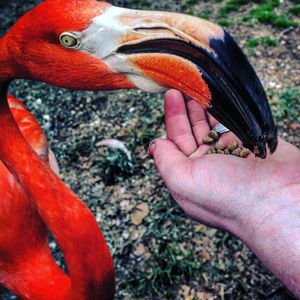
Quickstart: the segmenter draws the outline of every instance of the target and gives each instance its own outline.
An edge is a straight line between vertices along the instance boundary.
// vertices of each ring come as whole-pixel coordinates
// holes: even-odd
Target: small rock
[[[249,155],[250,154],[250,150],[246,148],[243,147],[241,150],[241,151],[239,156],[243,158],[247,158]]]
[[[234,140],[235,141],[233,141],[229,144],[227,149],[231,152],[233,152],[238,146],[238,142]]]
[[[220,143],[216,143],[215,146],[215,148],[218,152],[218,150],[222,150],[222,152],[225,148],[225,146],[224,145]]]
[[[120,204],[120,208],[124,211],[126,211],[130,210],[130,201],[128,200],[123,200]]]
[[[225,149],[224,152],[224,154],[229,155],[230,153],[231,152],[227,149]]]
[[[214,139],[208,136],[204,136],[206,137],[203,137],[203,143],[206,144],[210,144],[214,143]]]
[[[231,154],[236,156],[240,156],[241,150],[243,149],[240,148],[235,149],[234,152],[233,150]]]
[[[224,154],[226,153],[222,150],[217,150],[217,154]]]
[[[217,230],[213,228],[209,228],[205,233],[207,236],[211,238],[215,236],[218,231],[219,230]]]
[[[213,130],[209,132],[208,136],[212,138],[214,141],[218,141],[219,137],[218,133],[215,131]]]

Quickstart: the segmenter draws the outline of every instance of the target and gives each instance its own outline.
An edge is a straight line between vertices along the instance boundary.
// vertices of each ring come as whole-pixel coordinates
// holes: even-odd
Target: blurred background
[[[100,93],[71,91],[54,88],[41,83],[17,80],[11,85],[10,93],[22,100],[39,120],[58,159],[63,180],[86,202],[94,214],[107,240],[115,260],[117,273],[117,299],[282,299],[293,299],[277,280],[269,273],[244,244],[226,232],[209,228],[186,218],[172,199],[159,177],[147,151],[148,144],[153,138],[164,135],[163,95],[153,95],[138,91],[124,91]],[[299,113],[300,109],[300,46],[299,30],[300,0],[287,1],[281,0],[231,0],[223,1],[169,0],[165,1],[153,0],[117,0],[109,2],[123,7],[144,9],[177,11],[208,19],[225,27],[237,40],[253,64],[265,87],[282,137],[300,147]],[[0,37],[22,15],[41,1],[0,0]],[[132,160],[120,151],[96,147],[97,142],[107,138],[116,138],[124,142],[132,153]],[[51,239],[50,246],[59,264],[64,267],[63,258],[55,242]],[[3,289],[1,299],[18,299]]]

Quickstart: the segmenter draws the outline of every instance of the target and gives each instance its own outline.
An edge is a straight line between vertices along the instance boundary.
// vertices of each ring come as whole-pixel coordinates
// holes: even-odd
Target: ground
[[[155,137],[164,135],[162,95],[152,95],[137,91],[124,91],[104,93],[76,92],[54,88],[41,83],[25,81],[15,81],[9,92],[23,101],[36,116],[42,125],[60,165],[62,178],[90,207],[104,233],[114,257],[117,273],[117,299],[288,299],[287,291],[282,286],[264,267],[244,244],[226,232],[210,228],[188,219],[173,201],[157,173],[154,164],[147,151],[147,145]],[[222,25],[235,37],[253,64],[267,91],[279,128],[279,135],[300,147],[299,91],[300,76],[299,14],[299,0],[290,1],[262,0],[251,1],[243,0],[213,1],[174,0],[162,1],[156,0],[139,1],[114,1],[119,5],[129,7],[180,11],[209,19]],[[19,16],[39,2],[35,0],[25,1],[10,1],[0,0],[0,37]],[[121,152],[96,147],[98,141],[111,137],[123,140],[134,156],[131,161]],[[54,241],[49,244],[62,265],[63,259]],[[13,295],[3,291],[2,299],[17,299]]]

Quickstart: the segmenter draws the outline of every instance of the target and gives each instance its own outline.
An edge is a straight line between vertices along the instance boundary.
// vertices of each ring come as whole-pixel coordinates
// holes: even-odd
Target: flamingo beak
[[[106,55],[102,55],[101,59],[107,62],[112,69],[127,76],[133,83],[137,87],[150,92],[158,92],[168,88],[175,88],[192,97],[220,122],[229,129],[257,156],[263,158],[267,157],[267,148],[274,152],[277,146],[277,129],[274,122],[264,89],[254,70],[239,47],[230,35],[219,26],[205,20],[176,13],[137,11],[111,7],[103,18],[99,17],[97,24],[103,27],[108,20],[115,20],[110,25],[110,40],[112,36],[118,37],[113,50]]]

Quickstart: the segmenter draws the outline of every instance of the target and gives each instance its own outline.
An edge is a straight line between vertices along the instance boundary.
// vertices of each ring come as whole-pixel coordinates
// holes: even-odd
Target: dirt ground
[[[162,95],[153,95],[138,91],[98,92],[78,92],[54,88],[42,83],[16,80],[9,91],[23,101],[39,120],[45,131],[52,149],[55,153],[59,163],[63,180],[87,203],[94,214],[107,240],[115,260],[117,277],[117,299],[287,299],[292,298],[277,280],[271,275],[242,242],[225,232],[207,227],[186,218],[171,198],[158,175],[153,162],[147,151],[148,144],[155,137],[164,135]],[[114,1],[120,6],[188,12],[218,22],[225,19],[226,30],[232,34],[242,47],[254,66],[266,89],[279,126],[279,135],[300,147],[299,93],[293,90],[300,85],[300,28],[296,26],[283,28],[251,20],[246,22],[250,10],[258,4],[251,3],[243,5],[236,11],[221,15],[219,10],[228,2],[222,1],[158,1],[128,1]],[[0,37],[17,18],[40,1],[0,1]],[[97,147],[96,143],[105,138],[116,138],[124,141],[134,157],[130,160],[122,153]],[[254,47],[249,46],[249,40],[261,41],[267,36],[277,41],[275,46],[260,44]],[[276,13],[285,13],[296,3],[285,1],[276,9]],[[51,241],[50,245],[59,263],[63,266],[63,259],[55,242]],[[18,299],[13,295],[3,290],[2,299]],[[294,21],[299,22],[299,16],[293,16]]]

